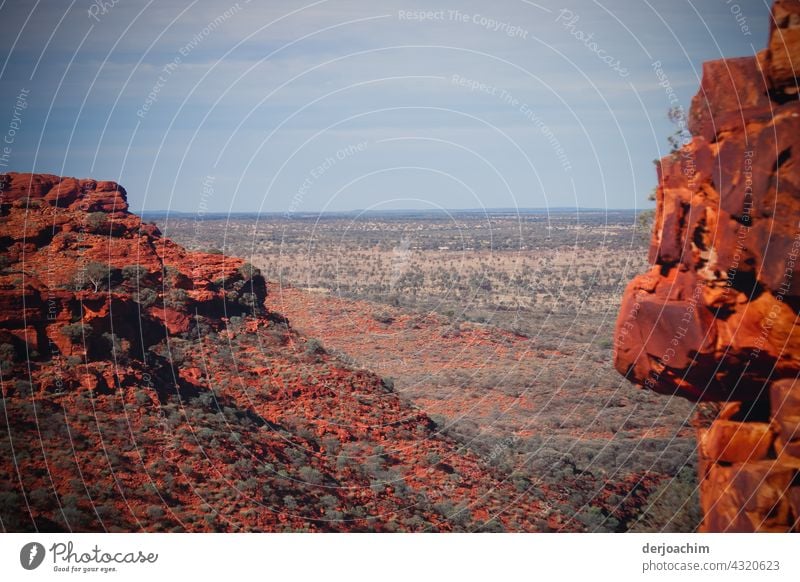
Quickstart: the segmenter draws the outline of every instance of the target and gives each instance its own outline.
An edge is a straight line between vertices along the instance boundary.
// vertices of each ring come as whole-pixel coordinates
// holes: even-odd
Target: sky
[[[687,109],[699,83],[703,60],[752,55],[766,46],[770,5],[762,0],[571,0],[559,1],[383,0],[253,1],[159,0],[0,0],[0,129],[6,170],[114,180],[125,186],[132,211],[176,210],[190,213],[259,211],[292,214],[345,210],[567,207],[645,208],[656,179],[652,161],[668,153],[667,137],[675,131],[666,112],[676,104]]]

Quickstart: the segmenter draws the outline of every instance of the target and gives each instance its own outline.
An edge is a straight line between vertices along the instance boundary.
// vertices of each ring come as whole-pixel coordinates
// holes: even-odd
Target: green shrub
[[[609,349],[613,347],[613,341],[609,338],[604,338],[599,340],[597,344],[599,348],[604,349]]]
[[[143,308],[147,308],[155,304],[158,298],[158,295],[156,291],[150,288],[146,287],[140,287],[135,297],[136,302]]]
[[[180,310],[184,308],[189,298],[187,291],[183,289],[172,289],[167,294],[164,302],[165,306],[173,309]]]
[[[238,302],[243,306],[251,310],[255,309],[258,305],[257,298],[255,294],[247,292],[242,294],[239,298]]]
[[[126,265],[121,270],[122,279],[126,282],[136,285],[141,284],[142,280],[147,274],[143,267],[137,264],[135,265]]]
[[[650,495],[647,505],[629,531],[636,532],[651,532],[690,533],[696,531],[702,520],[702,515],[699,503],[697,478],[693,467],[685,467],[672,479],[663,484]]]
[[[119,337],[115,334],[109,332],[103,334],[103,339],[106,343],[108,351],[118,362],[123,364],[128,362],[129,354],[127,349],[123,344]]]
[[[69,324],[60,329],[60,333],[69,339],[74,345],[83,341],[84,336],[90,337],[91,327],[85,326],[80,322]]]
[[[9,364],[15,360],[17,356],[17,352],[15,347],[9,343],[0,344],[0,361],[4,362]]]
[[[146,512],[149,519],[154,520],[161,520],[164,516],[164,510],[159,506],[152,505],[147,508]]]
[[[325,353],[325,349],[321,341],[317,339],[311,339],[307,340],[305,351],[306,355],[317,355]]]
[[[591,506],[581,510],[576,516],[577,520],[585,527],[587,532],[614,532],[620,523],[615,518],[605,514],[599,507]]]
[[[394,318],[388,311],[381,310],[375,311],[372,315],[373,319],[381,323],[386,324],[390,324],[394,322]]]
[[[89,232],[96,233],[101,233],[108,230],[108,215],[104,212],[91,212],[86,217],[86,225]]]
[[[439,464],[441,460],[441,458],[439,454],[435,452],[428,452],[425,457],[425,461],[427,465],[432,466]]]
[[[245,280],[249,280],[257,276],[261,275],[261,271],[257,268],[251,264],[246,262],[241,265],[238,269],[239,275]]]

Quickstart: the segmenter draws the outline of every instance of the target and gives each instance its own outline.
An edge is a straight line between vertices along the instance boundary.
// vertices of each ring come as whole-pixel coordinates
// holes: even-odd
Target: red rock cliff
[[[615,365],[619,372],[644,388],[697,400],[725,402],[718,417],[698,431],[703,529],[707,531],[797,531],[800,526],[800,327],[796,325],[800,303],[800,105],[796,72],[800,66],[800,0],[780,0],[774,4],[768,48],[755,56],[705,62],[701,87],[692,102],[688,123],[694,139],[678,151],[662,159],[658,165],[657,207],[650,250],[651,270],[630,282],[623,299],[615,336]]]
[[[17,353],[6,355],[16,359],[29,358],[31,350],[47,356],[86,356],[91,360],[102,360],[110,349],[110,333],[141,358],[148,347],[162,340],[168,334],[188,333],[194,324],[194,315],[230,316],[263,309],[267,284],[258,272],[244,266],[242,260],[218,254],[190,252],[163,237],[154,225],[146,224],[128,210],[125,190],[115,183],[35,174],[8,173],[0,183],[0,241],[3,263],[0,273],[0,342],[15,347]]]

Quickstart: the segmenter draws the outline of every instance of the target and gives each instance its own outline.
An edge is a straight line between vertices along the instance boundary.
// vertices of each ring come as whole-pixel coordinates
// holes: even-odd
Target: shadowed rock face
[[[800,326],[796,325],[800,303],[800,105],[796,72],[800,66],[800,0],[779,0],[773,7],[768,48],[752,57],[705,62],[700,90],[692,101],[688,124],[694,139],[680,150],[662,159],[658,165],[657,207],[650,250],[651,270],[631,281],[625,292],[615,334],[615,366],[620,373],[644,388],[697,400],[727,402],[717,420],[699,430],[701,500],[705,515],[704,529],[711,531],[797,531],[800,514],[800,380]]]
[[[15,346],[20,358],[31,348],[40,354],[55,353],[64,356],[87,356],[90,360],[107,346],[102,334],[112,333],[141,358],[148,347],[170,335],[189,332],[195,313],[220,317],[262,310],[267,288],[262,275],[242,269],[243,260],[218,254],[190,252],[162,237],[155,225],[142,223],[139,217],[129,212],[125,190],[116,183],[36,174],[8,173],[0,184],[0,216],[3,226],[1,241],[4,263],[0,278],[0,342]],[[81,342],[71,337],[65,328],[78,322],[83,326]]]

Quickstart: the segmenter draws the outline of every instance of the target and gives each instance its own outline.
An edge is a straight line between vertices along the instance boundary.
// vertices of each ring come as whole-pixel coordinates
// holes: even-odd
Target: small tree
[[[575,516],[578,522],[582,524],[588,532],[615,532],[619,524],[618,520],[610,515],[605,514],[601,508],[596,506],[589,506],[581,509]]]
[[[697,530],[702,520],[698,497],[698,488],[696,474],[692,468],[684,468],[673,478],[669,480],[649,496],[647,505],[630,529],[634,532],[693,532]]]
[[[146,512],[149,519],[156,521],[162,519],[164,516],[164,512],[161,506],[152,505],[147,508]]]
[[[441,461],[441,457],[435,452],[428,452],[425,457],[425,461],[427,465],[432,466],[437,465]]]
[[[686,117],[683,108],[678,105],[669,109],[667,115],[668,119],[677,127],[674,133],[667,138],[670,145],[672,154],[676,153],[691,140],[691,135],[688,131]]]
[[[636,217],[636,227],[643,233],[648,236],[652,230],[655,216],[655,212],[652,208],[647,210],[644,210],[638,213]]]
[[[111,355],[113,355],[119,363],[124,364],[128,362],[129,358],[129,352],[127,342],[123,343],[121,339],[116,334],[107,332],[102,336],[106,343]]]
[[[257,296],[252,293],[243,293],[239,298],[239,303],[243,306],[251,310],[256,309],[257,305]]]
[[[89,282],[93,287],[94,291],[97,292],[105,284],[107,284],[109,276],[109,269],[108,265],[96,262],[91,262],[86,265],[85,274]]]
[[[394,322],[394,318],[390,312],[382,310],[377,310],[372,315],[373,319],[381,323],[386,324],[390,324]]]
[[[302,466],[299,470],[299,475],[302,480],[310,484],[321,484],[323,481],[323,476],[321,472],[309,466]]]

